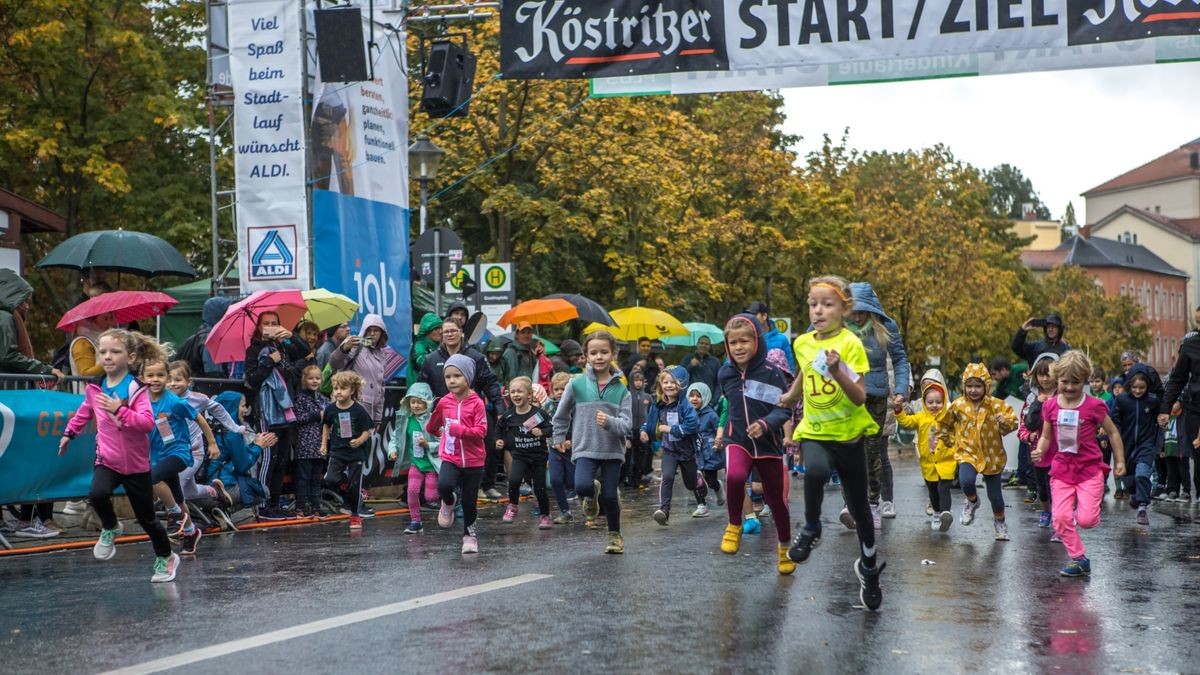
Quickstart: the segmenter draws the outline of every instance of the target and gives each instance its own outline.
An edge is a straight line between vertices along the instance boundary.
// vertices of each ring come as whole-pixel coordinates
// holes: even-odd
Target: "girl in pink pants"
[[[1124,450],[1119,433],[1109,416],[1106,405],[1099,399],[1086,395],[1083,388],[1092,371],[1090,360],[1082,351],[1070,350],[1051,366],[1051,372],[1058,384],[1058,394],[1044,402],[1042,410],[1043,431],[1031,459],[1040,462],[1052,446],[1058,448],[1051,459],[1050,478],[1052,501],[1052,525],[1073,561],[1060,570],[1061,576],[1082,577],[1090,575],[1090,562],[1076,527],[1088,529],[1096,526],[1100,519],[1100,505],[1109,468],[1104,462],[1097,438],[1097,431],[1102,428],[1109,436],[1112,446],[1115,476],[1121,476],[1125,473]]]
[[[437,438],[427,433],[424,428],[430,416],[434,397],[431,389],[427,383],[414,383],[408,390],[406,397],[401,401],[396,427],[389,444],[389,459],[394,460],[393,475],[397,475],[407,463],[407,504],[411,521],[403,533],[412,535],[422,532],[421,501],[423,491],[425,502],[433,503],[438,499],[437,484],[439,466]]]

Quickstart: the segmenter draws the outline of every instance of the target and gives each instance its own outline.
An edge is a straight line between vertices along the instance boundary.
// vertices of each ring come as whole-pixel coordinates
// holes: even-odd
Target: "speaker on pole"
[[[361,9],[354,7],[314,10],[317,49],[320,77],[323,82],[345,82],[364,81],[369,79]]]
[[[432,116],[466,116],[468,107],[466,103],[471,95],[476,67],[476,57],[467,50],[465,46],[449,40],[440,39],[433,42],[430,47],[426,70],[423,78],[424,84],[421,101],[421,109]]]

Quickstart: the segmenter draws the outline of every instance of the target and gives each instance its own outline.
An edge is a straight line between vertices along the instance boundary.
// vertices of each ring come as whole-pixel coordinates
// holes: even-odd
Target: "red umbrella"
[[[122,324],[163,315],[172,307],[177,304],[178,300],[164,293],[149,291],[113,291],[90,298],[65,313],[57,325],[60,330],[71,332],[82,322],[109,313],[115,313],[115,323]]]
[[[265,313],[274,313],[278,315],[282,326],[291,330],[301,319],[308,309],[299,290],[267,290],[254,293],[230,307],[226,313],[212,328],[204,344],[216,364],[243,361],[261,315]]]

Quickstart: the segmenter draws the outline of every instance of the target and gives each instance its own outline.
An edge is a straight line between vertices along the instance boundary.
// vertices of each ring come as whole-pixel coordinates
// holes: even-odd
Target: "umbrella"
[[[550,294],[543,299],[562,299],[572,304],[578,311],[580,320],[590,323],[597,323],[610,326],[615,323],[611,315],[603,306],[591,299],[579,294]]]
[[[231,306],[223,317],[214,325],[205,341],[205,345],[216,364],[243,361],[261,314],[275,312],[279,317],[281,325],[288,327],[295,326],[302,318],[307,309],[300,290],[265,290],[256,292]]]
[[[708,337],[713,344],[723,344],[724,337],[722,329],[712,324],[696,322],[683,323],[690,333],[687,337],[663,337],[662,342],[666,345],[672,346],[695,347],[700,337]]]
[[[570,302],[560,299],[536,299],[523,302],[513,307],[502,315],[498,321],[498,325],[506,327],[518,323],[527,323],[535,325],[551,325],[560,324],[579,316],[579,311]]]
[[[594,323],[585,328],[585,332],[589,333],[599,329],[608,329],[618,340],[631,341],[642,338],[659,339],[671,336],[683,337],[690,335],[688,329],[677,319],[664,311],[645,307],[630,307],[615,310],[610,312],[616,324],[609,326]]]
[[[63,315],[57,326],[61,330],[71,332],[82,322],[111,312],[115,314],[115,323],[122,324],[163,315],[172,307],[177,304],[178,300],[162,292],[139,291],[112,291],[89,299],[76,306]]]
[[[355,316],[360,305],[345,295],[334,293],[325,289],[313,289],[305,291],[301,294],[308,309],[303,318],[312,322],[317,325],[318,329],[323,330],[348,322]]]
[[[57,267],[81,270],[100,269],[131,273],[143,277],[165,276],[169,275],[197,277],[196,271],[172,245],[159,237],[145,233],[118,229],[87,232],[71,237],[57,246],[35,266],[39,268]]]

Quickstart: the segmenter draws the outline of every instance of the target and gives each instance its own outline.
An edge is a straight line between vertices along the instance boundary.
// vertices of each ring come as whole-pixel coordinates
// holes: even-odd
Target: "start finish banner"
[[[1132,45],[1154,38],[1200,39],[1200,0],[740,0],[725,2],[717,0],[529,0],[502,4],[502,73],[509,78],[558,78],[672,74],[700,71],[745,71],[957,55],[1003,54],[1033,50],[1058,50],[1105,45]]]

